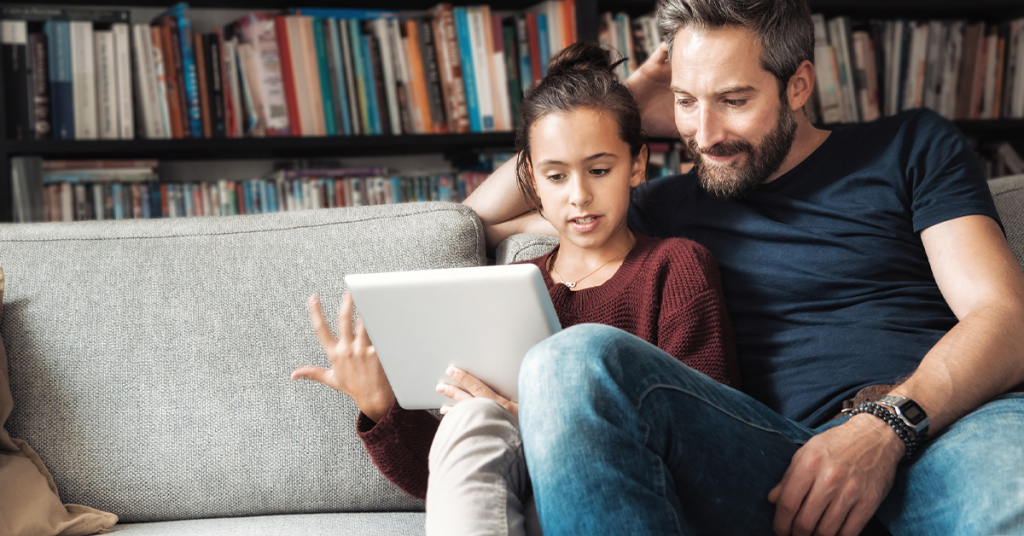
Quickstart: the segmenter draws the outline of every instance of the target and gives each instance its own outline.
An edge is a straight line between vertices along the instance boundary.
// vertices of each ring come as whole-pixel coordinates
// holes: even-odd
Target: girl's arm
[[[408,494],[421,499],[425,499],[428,479],[428,454],[440,422],[435,416],[425,410],[406,410],[396,402],[385,416],[376,423],[361,412],[357,422],[357,432],[374,464],[386,478]]]
[[[717,264],[708,250],[692,242],[680,242],[686,245],[675,249],[667,264],[668,274],[664,279],[658,323],[658,346],[688,366],[723,384],[736,388],[740,388],[740,378],[732,326],[724,301]]]

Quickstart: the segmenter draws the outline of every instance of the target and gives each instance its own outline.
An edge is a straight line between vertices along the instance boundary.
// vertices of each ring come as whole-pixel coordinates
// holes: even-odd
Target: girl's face
[[[619,136],[619,127],[612,113],[591,109],[580,109],[571,112],[550,114],[536,121],[530,130],[531,161],[535,187],[543,209],[543,216],[558,230],[564,247],[566,241],[583,249],[620,248],[623,240],[629,240],[626,228],[630,189],[642,183],[645,175],[646,146],[636,158],[631,158],[629,147]]]

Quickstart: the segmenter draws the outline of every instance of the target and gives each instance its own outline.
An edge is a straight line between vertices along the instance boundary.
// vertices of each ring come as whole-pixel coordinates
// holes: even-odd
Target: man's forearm
[[[933,435],[994,397],[1007,392],[1024,381],[1024,309],[1008,298],[1005,303],[983,308],[965,317],[931,349],[912,376],[892,391],[892,394],[914,399],[925,410],[931,423],[929,435]]]

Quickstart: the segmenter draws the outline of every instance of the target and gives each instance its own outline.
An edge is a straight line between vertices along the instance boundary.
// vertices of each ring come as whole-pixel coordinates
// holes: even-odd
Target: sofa
[[[403,493],[378,474],[355,433],[357,409],[349,398],[315,382],[288,380],[292,369],[308,363],[327,367],[327,360],[312,331],[305,305],[309,295],[319,292],[332,325],[347,273],[458,267],[524,260],[546,252],[555,242],[550,237],[515,235],[499,247],[494,260],[486,257],[481,223],[471,209],[452,203],[419,203],[234,217],[0,225],[0,265],[5,273],[0,331],[6,353],[13,410],[3,426],[11,436],[29,443],[47,468],[62,502],[89,506],[119,516],[111,532],[133,535],[386,535],[423,533],[423,503]],[[1024,176],[992,181],[991,187],[1017,260],[1024,260]]]

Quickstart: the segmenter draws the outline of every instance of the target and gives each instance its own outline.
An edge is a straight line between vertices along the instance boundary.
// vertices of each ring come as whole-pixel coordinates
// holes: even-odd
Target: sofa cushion
[[[0,338],[0,480],[3,484],[0,488],[0,533],[10,536],[50,536],[60,534],[64,536],[84,536],[112,526],[117,520],[117,516],[78,505],[62,505],[54,481],[40,458],[25,441],[10,437],[4,426],[12,410],[13,402],[9,388],[7,358],[2,338]],[[0,318],[2,318],[5,281],[2,267],[0,267]]]
[[[507,238],[500,243],[495,252],[495,264],[507,264],[529,260],[545,254],[558,244],[558,237],[534,234],[518,234]]]
[[[119,536],[290,536],[294,535],[311,536],[415,536],[424,534],[424,513],[349,513],[345,514],[327,514],[264,516],[241,518],[225,518],[116,525],[110,532]]]
[[[989,185],[992,192],[996,207],[1003,225],[1008,242],[1019,263],[1024,267],[1024,175],[1015,175],[989,181]]]
[[[8,293],[0,330],[7,344],[14,409],[7,430],[34,446],[52,473],[62,499],[112,512],[125,522],[320,512],[422,510],[422,505],[386,481],[373,466],[355,432],[357,408],[347,397],[314,382],[290,382],[290,371],[301,365],[329,366],[310,326],[305,304],[309,294],[321,293],[328,317],[333,319],[347,273],[468,266],[485,264],[482,227],[471,209],[452,203],[421,203],[235,217],[34,224],[0,226],[0,263],[7,271]]]

